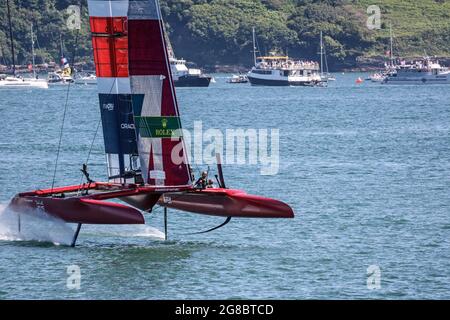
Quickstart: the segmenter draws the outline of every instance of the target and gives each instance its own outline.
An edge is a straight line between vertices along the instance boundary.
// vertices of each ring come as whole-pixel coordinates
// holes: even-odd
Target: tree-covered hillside
[[[176,55],[197,62],[200,66],[229,65],[250,65],[252,61],[252,27],[256,28],[259,50],[263,54],[273,51],[286,52],[291,56],[318,60],[319,34],[323,30],[330,65],[336,67],[352,67],[372,56],[380,60],[389,46],[389,23],[393,26],[396,53],[403,56],[431,55],[450,56],[450,1],[446,0],[313,0],[160,0],[163,13]],[[37,63],[59,60],[61,38],[66,56],[71,57],[74,47],[76,31],[68,30],[66,25],[67,13],[65,9],[70,5],[83,5],[83,21],[77,48],[77,61],[91,61],[86,0],[11,0],[12,12],[18,63],[27,64],[31,59],[30,26],[32,22],[37,36]],[[0,64],[9,64],[11,55],[9,50],[8,27],[6,16],[6,0],[2,0],[0,6]],[[381,30],[369,30],[366,25],[367,17],[367,6],[376,4],[381,8]]]

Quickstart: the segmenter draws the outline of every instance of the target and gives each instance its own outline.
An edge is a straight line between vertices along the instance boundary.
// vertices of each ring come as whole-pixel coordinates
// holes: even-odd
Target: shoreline
[[[334,68],[330,68],[330,73],[353,72],[371,72],[378,71],[384,68],[384,64],[389,61],[384,57],[379,56],[377,57],[369,57],[359,58],[357,62],[353,65],[345,65],[337,66]],[[250,70],[252,66],[247,66],[239,64],[234,65],[232,64],[226,64],[222,65],[205,65],[200,67],[207,73],[228,73],[233,74],[246,73]],[[36,72],[41,73],[52,72],[60,68],[55,63],[50,63],[46,66],[42,65],[36,65]],[[81,73],[90,69],[91,73],[94,68],[92,63],[76,63],[74,68]],[[16,65],[16,72],[19,74],[23,74],[30,73],[27,65]],[[441,62],[443,66],[450,67],[450,57],[446,57],[432,56]],[[0,74],[10,74],[11,70],[6,66],[0,64]],[[419,57],[407,57],[401,58],[407,60],[416,60],[421,59],[424,57]]]

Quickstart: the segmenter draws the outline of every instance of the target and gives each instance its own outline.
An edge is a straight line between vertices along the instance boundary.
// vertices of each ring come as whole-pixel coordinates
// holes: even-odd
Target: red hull
[[[69,223],[94,224],[144,224],[145,220],[141,212],[134,208],[117,203],[103,201],[110,199],[120,199],[126,202],[133,203],[134,206],[142,210],[151,210],[163,192],[171,189],[159,189],[152,187],[142,187],[134,185],[123,186],[115,184],[103,183],[94,183],[90,185],[73,186],[43,190],[37,190],[32,192],[22,193],[15,196],[9,205],[13,210],[20,211],[34,210],[35,215],[42,212],[63,220]],[[91,194],[85,194],[87,190]],[[175,191],[179,189],[172,189]]]
[[[294,218],[293,210],[286,204],[280,201],[268,198],[247,194],[243,191],[239,190],[225,189],[208,189],[199,191],[190,191],[178,193],[165,193],[158,202],[159,205],[184,211],[215,216],[249,218]]]
[[[286,204],[278,200],[247,194],[242,190],[220,189],[195,190],[191,189],[164,189],[131,185],[126,186],[106,183],[95,183],[88,186],[74,186],[29,192],[16,195],[9,206],[17,211],[35,210],[36,214],[42,212],[58,218],[70,223],[93,224],[145,224],[144,217],[140,211],[132,207],[116,203],[104,201],[110,199],[117,199],[122,200],[142,210],[151,210],[157,203],[162,206],[189,212],[214,216],[250,218],[293,218],[294,214],[291,208]]]
[[[96,224],[144,224],[145,222],[141,212],[135,209],[121,204],[90,199],[76,198],[61,199],[55,198],[36,197],[28,196],[17,196],[11,201],[10,208],[22,211],[29,209],[38,211],[37,213],[42,212],[63,220],[69,223]]]

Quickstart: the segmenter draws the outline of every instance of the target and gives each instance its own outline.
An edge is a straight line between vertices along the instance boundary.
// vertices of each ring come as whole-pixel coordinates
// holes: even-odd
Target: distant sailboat
[[[31,33],[32,55],[32,66],[33,78],[25,78],[16,76],[15,55],[15,51],[13,39],[13,32],[12,27],[10,7],[9,0],[7,0],[7,14],[9,26],[9,32],[11,45],[12,67],[12,72],[13,76],[8,76],[0,79],[0,88],[9,89],[19,89],[24,88],[28,89],[32,88],[43,89],[47,89],[49,84],[43,79],[38,79],[35,70],[35,61],[34,44],[33,25],[31,25]]]
[[[321,72],[321,77],[324,82],[333,81],[337,80],[336,79],[333,75],[329,73],[329,71],[326,53],[326,49],[324,45],[323,38],[323,33],[324,32],[320,31],[320,52],[321,60],[320,64]],[[324,65],[325,67],[325,74],[324,71]]]

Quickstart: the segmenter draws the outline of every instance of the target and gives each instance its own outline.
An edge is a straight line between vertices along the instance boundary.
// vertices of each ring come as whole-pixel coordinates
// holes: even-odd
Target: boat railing
[[[270,69],[291,70],[319,70],[320,68],[319,64],[315,62],[311,62],[298,61],[294,62],[276,63],[273,62],[269,63],[265,62],[261,62],[256,65],[260,69]]]

